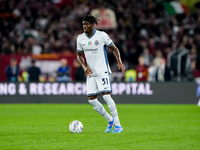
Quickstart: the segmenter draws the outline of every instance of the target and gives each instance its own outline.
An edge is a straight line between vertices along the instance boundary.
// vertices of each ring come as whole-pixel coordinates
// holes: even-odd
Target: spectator
[[[120,49],[122,56],[125,62],[127,61],[131,64],[137,65],[139,57],[145,50],[148,46],[150,55],[155,55],[155,49],[160,49],[162,52],[164,57],[166,58],[168,53],[182,43],[184,48],[185,47],[190,50],[192,59],[196,59],[197,68],[199,69],[200,59],[200,18],[200,8],[198,7],[194,8],[198,3],[192,7],[195,11],[186,15],[168,15],[165,10],[162,4],[165,0],[149,1],[145,0],[137,1],[130,1],[124,0],[120,1],[110,0],[109,2],[100,0],[94,1],[70,1],[70,3],[64,3],[58,6],[58,2],[46,0],[40,1],[30,1],[22,0],[18,1],[1,1],[2,11],[5,12],[14,12],[14,17],[6,17],[0,18],[0,54],[6,55],[13,54],[30,54],[53,53],[63,53],[71,55],[76,53],[75,42],[76,37],[81,31],[82,26],[78,23],[81,19],[83,15],[88,14],[93,9],[98,7],[98,3],[100,2],[102,8],[110,8],[115,12],[117,20],[117,28],[108,30],[109,34],[113,36],[113,40]],[[147,66],[151,66],[152,58],[145,55],[145,63]],[[133,10],[132,6],[137,7],[137,10]],[[111,60],[111,67],[114,62]]]
[[[163,56],[162,51],[161,50],[157,50],[156,53],[156,55],[154,59],[153,58],[153,63],[155,66],[159,66],[160,64],[160,60]]]
[[[191,65],[191,77],[192,75],[193,79],[200,78],[200,71],[198,68],[197,70],[196,64],[196,60],[192,60]]]
[[[70,76],[71,70],[69,66],[68,67],[68,63],[67,59],[63,58],[60,60],[60,61],[62,65],[63,66],[59,67],[57,74],[58,76],[57,81],[62,82],[67,82],[71,80]]]
[[[139,62],[139,63],[136,69],[137,73],[137,81],[146,81],[148,76],[148,72],[147,69],[148,69],[146,65],[145,67],[144,61],[144,57],[140,56],[138,60]]]
[[[11,64],[7,67],[5,72],[7,77],[7,81],[16,82],[18,81],[19,69],[19,67],[17,65],[17,60],[15,58],[11,58],[10,63]]]
[[[40,80],[41,71],[40,68],[39,68],[35,66],[36,60],[34,59],[31,61],[32,65],[28,70],[29,78],[30,83],[31,82],[39,82]]]
[[[168,66],[167,68],[166,62],[164,58],[161,58],[160,60],[160,64],[157,69],[156,72],[156,77],[155,75],[156,81],[161,82],[167,81],[171,81],[172,77],[172,72],[170,68]]]
[[[149,49],[146,47],[145,46],[144,51],[141,56],[144,58],[144,63],[148,68],[150,66],[153,61],[153,57],[151,53],[150,55]]]
[[[75,74],[75,76],[74,80],[77,81],[85,81],[86,79],[84,71],[80,64],[77,60],[74,60],[73,64],[76,69]]]
[[[130,69],[128,70],[126,70],[125,75],[125,81],[128,82],[135,82],[136,80],[137,73],[136,70]]]
[[[148,82],[156,82],[156,76],[155,78],[157,69],[158,66],[152,64],[148,69]],[[159,58],[159,60],[160,60],[160,59]]]

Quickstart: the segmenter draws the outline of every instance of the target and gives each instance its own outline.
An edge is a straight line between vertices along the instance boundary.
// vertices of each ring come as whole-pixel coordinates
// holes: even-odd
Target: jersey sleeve
[[[77,51],[82,52],[83,52],[83,50],[80,43],[80,37],[78,35],[77,40]]]
[[[112,45],[113,43],[113,42],[110,38],[107,33],[103,32],[103,40],[106,46],[108,46],[108,47]]]

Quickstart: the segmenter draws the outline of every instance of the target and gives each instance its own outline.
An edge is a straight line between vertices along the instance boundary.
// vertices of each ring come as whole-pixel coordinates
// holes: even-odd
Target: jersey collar
[[[87,34],[85,32],[86,37],[90,39],[91,38],[95,35],[96,31],[96,29],[94,29],[94,31],[91,37],[87,36]]]

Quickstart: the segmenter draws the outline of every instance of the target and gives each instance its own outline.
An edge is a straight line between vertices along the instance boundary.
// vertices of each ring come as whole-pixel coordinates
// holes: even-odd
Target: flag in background
[[[187,7],[183,4],[179,2],[175,1],[170,1],[172,2],[163,2],[163,5],[164,7],[167,11],[169,15],[173,15],[180,14],[188,13],[188,11]]]

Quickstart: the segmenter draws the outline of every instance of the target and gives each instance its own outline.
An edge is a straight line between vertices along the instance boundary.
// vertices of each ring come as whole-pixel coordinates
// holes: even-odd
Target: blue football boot
[[[106,129],[105,133],[107,133],[111,132],[114,125],[114,118],[113,121],[109,122],[108,125],[107,129]]]
[[[115,128],[112,133],[119,133],[123,132],[123,128],[119,126],[115,126]]]

